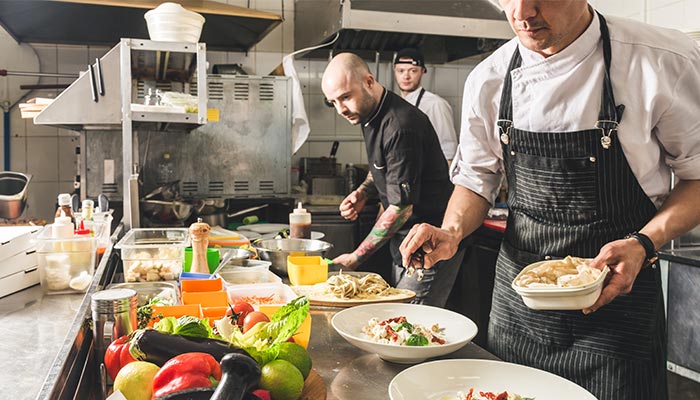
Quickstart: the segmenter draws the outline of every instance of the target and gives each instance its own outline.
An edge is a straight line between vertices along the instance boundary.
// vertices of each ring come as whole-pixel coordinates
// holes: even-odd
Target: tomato
[[[236,315],[236,325],[243,326],[245,318],[248,314],[254,311],[254,309],[249,303],[245,302],[237,302],[233,305],[230,305],[226,313],[227,316],[234,314]]]
[[[250,329],[254,327],[257,323],[264,322],[268,322],[270,321],[266,314],[258,311],[253,311],[246,316],[244,320],[243,329],[243,333],[247,332]]]

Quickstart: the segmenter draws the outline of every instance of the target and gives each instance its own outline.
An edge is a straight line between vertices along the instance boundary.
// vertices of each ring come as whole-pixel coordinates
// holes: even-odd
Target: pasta
[[[326,292],[336,297],[342,299],[367,299],[393,295],[397,292],[380,276],[376,274],[370,273],[359,278],[348,274],[343,274],[341,269],[338,275],[331,276],[326,282],[327,287]]]
[[[596,269],[589,266],[587,260],[576,257],[568,256],[561,260],[554,260],[546,262],[522,274],[515,283],[519,286],[532,288],[543,287],[570,287],[586,285],[595,281],[601,275],[601,270]]]

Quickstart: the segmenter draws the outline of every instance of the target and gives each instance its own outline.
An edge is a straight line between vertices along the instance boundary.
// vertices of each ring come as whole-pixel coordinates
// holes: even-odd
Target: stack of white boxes
[[[35,240],[36,236],[42,227],[36,226],[2,226],[0,229],[0,297],[3,297],[39,283],[38,261],[35,249]]]

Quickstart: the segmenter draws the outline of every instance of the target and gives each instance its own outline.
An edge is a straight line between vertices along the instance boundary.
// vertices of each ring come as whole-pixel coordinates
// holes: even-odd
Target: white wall
[[[76,134],[70,131],[33,125],[32,121],[20,119],[19,108],[11,109],[11,170],[32,173],[35,179],[31,182],[27,216],[48,218],[52,215],[56,194],[71,191],[76,168],[74,150],[79,141]],[[300,157],[315,157],[329,155],[332,140],[342,140],[337,156],[340,163],[367,163],[367,158],[359,128],[351,126],[323,103],[319,80],[327,62],[302,59],[295,63],[302,85],[312,132],[309,139],[292,159],[297,162]],[[265,75],[280,63],[283,56],[294,50],[294,0],[281,0],[229,0],[227,3],[282,14],[286,20],[248,53],[226,52],[207,52],[210,65],[220,63],[241,63],[250,74]],[[700,0],[591,0],[592,4],[602,12],[636,19],[685,31],[700,31]],[[85,68],[90,61],[106,52],[108,48],[85,46],[34,45],[39,57],[42,72],[77,73]],[[461,111],[461,94],[464,81],[472,67],[467,65],[429,66],[429,72],[424,81],[425,87],[447,99],[453,106],[457,129]],[[382,64],[378,76],[379,81],[388,85],[391,81],[391,65]],[[70,83],[70,79],[42,79],[41,83]],[[46,92],[35,92],[30,97],[51,95]]]

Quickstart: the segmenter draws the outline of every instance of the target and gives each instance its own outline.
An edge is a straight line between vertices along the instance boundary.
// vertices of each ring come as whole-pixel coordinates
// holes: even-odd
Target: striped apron
[[[664,309],[658,268],[646,268],[638,275],[632,291],[587,316],[580,311],[540,311],[528,309],[511,287],[514,277],[528,264],[550,258],[562,258],[568,255],[591,258],[596,256],[602,246],[644,226],[656,214],[656,208],[644,192],[630,169],[616,134],[616,128],[625,106],[616,107],[609,75],[611,57],[609,35],[605,19],[599,15],[606,68],[599,119],[594,129],[569,132],[533,132],[516,129],[512,126],[512,100],[510,72],[521,65],[520,52],[516,49],[504,81],[498,122],[509,189],[508,195],[509,213],[507,227],[497,263],[492,309],[488,333],[488,344],[491,351],[504,360],[543,369],[571,380],[584,387],[601,400],[619,400],[666,399],[665,345],[666,341]]]

